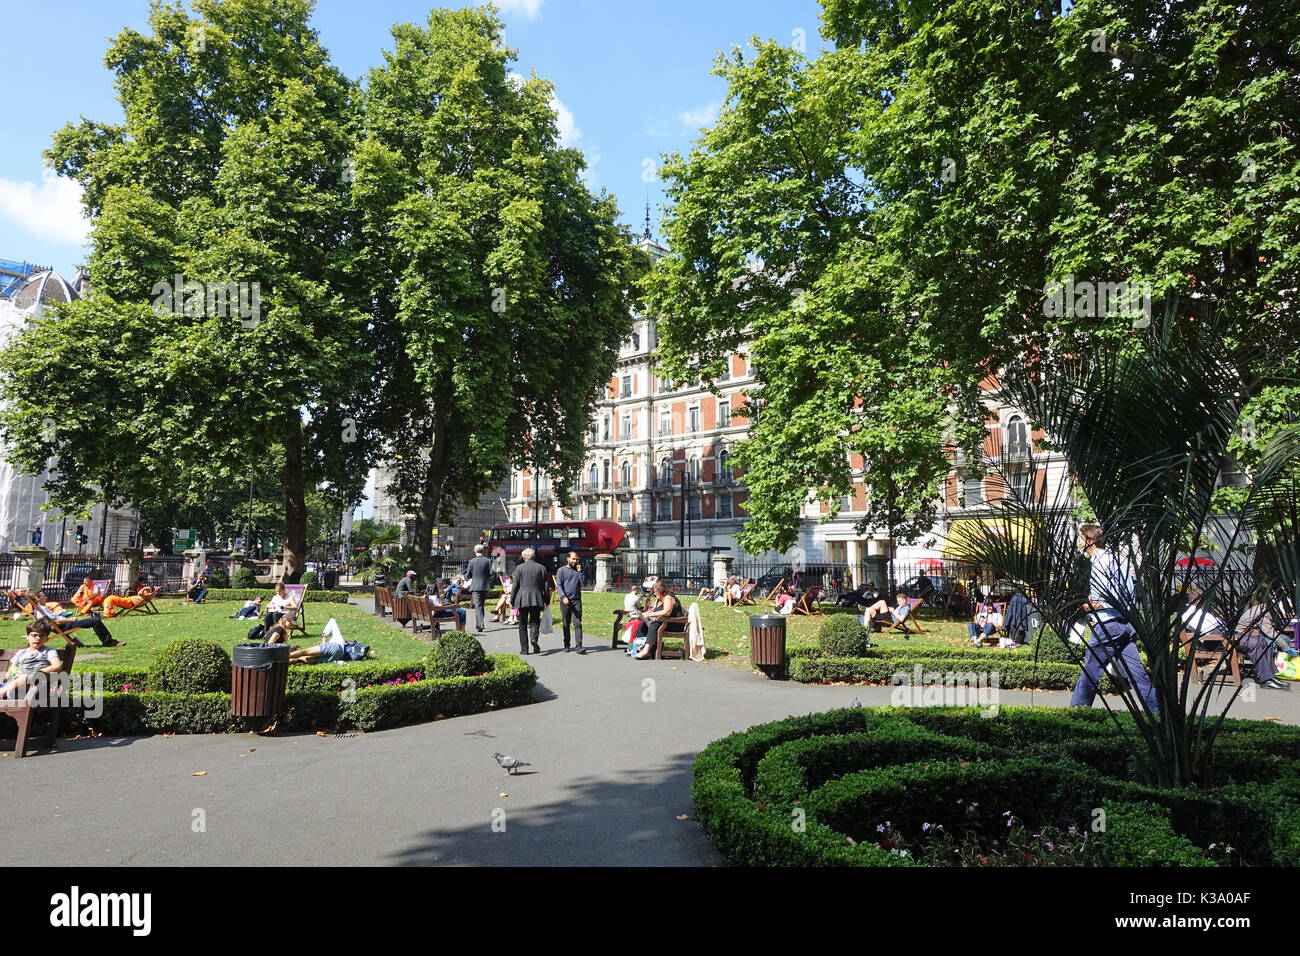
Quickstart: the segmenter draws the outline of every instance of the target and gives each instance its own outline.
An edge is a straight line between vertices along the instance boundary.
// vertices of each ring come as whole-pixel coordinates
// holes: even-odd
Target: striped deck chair
[[[821,616],[825,613],[820,609],[820,599],[823,588],[819,585],[813,585],[803,592],[790,613],[812,616]]]
[[[738,599],[735,603],[738,606],[743,605],[754,606],[756,602],[752,594],[756,587],[756,582],[751,582],[743,587]]]
[[[897,630],[904,634],[905,638],[910,639],[911,633],[922,634],[923,630],[915,614],[916,609],[920,606],[923,600],[921,597],[907,599],[907,613],[900,621],[893,616],[892,610],[888,619],[878,618],[873,619],[873,626],[883,633]],[[859,606],[860,611],[865,615],[865,608]]]

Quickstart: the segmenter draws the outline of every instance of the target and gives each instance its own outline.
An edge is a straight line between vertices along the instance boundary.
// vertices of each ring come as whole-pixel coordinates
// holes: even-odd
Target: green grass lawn
[[[79,629],[75,633],[88,646],[78,651],[74,667],[79,671],[105,667],[148,667],[158,652],[171,641],[185,636],[213,640],[228,649],[243,641],[256,620],[230,620],[226,617],[242,606],[242,602],[217,602],[198,605],[182,605],[175,601],[159,601],[160,615],[145,615],[134,612],[120,619],[109,619],[105,622],[115,639],[125,642],[121,647],[101,647],[90,628]],[[307,603],[307,638],[295,633],[290,643],[307,646],[320,643],[323,627],[331,616],[335,617],[345,638],[370,645],[372,650],[368,661],[383,663],[417,662],[429,653],[430,645],[376,618],[364,610],[345,604]],[[8,614],[0,624],[0,648],[25,647],[25,621],[14,621]],[[61,649],[64,642],[56,637],[49,645]]]
[[[706,601],[700,603],[708,659],[720,658],[738,664],[749,664],[749,614],[762,614],[765,606],[747,607],[740,613],[719,603]],[[922,608],[918,612],[924,633],[907,639],[895,632],[888,635],[877,634],[871,639],[880,647],[905,649],[967,649],[971,647],[965,620],[949,620],[933,609]],[[624,593],[583,593],[584,633],[592,633],[599,639],[608,639],[612,632],[613,611],[623,606]],[[787,648],[817,646],[819,629],[825,617],[799,615],[787,617]],[[1029,653],[1028,649],[1002,650],[994,646],[985,650],[991,654]],[[826,615],[856,613],[849,610],[822,605]],[[682,601],[685,606],[696,603],[695,597],[685,596]],[[553,607],[558,631],[558,607]]]

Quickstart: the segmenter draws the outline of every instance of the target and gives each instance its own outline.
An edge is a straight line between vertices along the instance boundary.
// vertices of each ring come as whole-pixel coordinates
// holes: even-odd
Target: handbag
[[[553,631],[553,615],[551,607],[548,605],[542,609],[540,628],[540,634],[547,636],[551,635]]]

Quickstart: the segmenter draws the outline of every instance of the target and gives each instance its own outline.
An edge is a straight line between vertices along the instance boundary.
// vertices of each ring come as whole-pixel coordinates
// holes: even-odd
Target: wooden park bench
[[[38,741],[47,741],[46,746],[53,748],[59,731],[62,710],[57,701],[52,701],[54,706],[38,706],[36,699],[40,687],[33,685],[27,689],[21,698],[10,700],[0,700],[0,715],[8,716],[16,722],[17,728],[14,750],[14,758],[23,758],[27,749]],[[62,662],[59,675],[66,675],[70,673],[75,656],[76,646],[67,646],[59,652]],[[10,661],[19,649],[0,650],[0,673],[6,670]],[[33,738],[30,734],[33,721],[38,719],[44,723],[45,733]]]
[[[684,614],[677,617],[666,619],[660,627],[659,638],[656,648],[656,659],[688,659],[686,640],[688,619]],[[617,649],[622,641],[620,635],[623,630],[623,620],[628,614],[622,607],[613,611],[614,620],[611,649]],[[669,636],[682,636],[682,648],[665,651],[665,639]],[[681,609],[681,601],[677,606]]]

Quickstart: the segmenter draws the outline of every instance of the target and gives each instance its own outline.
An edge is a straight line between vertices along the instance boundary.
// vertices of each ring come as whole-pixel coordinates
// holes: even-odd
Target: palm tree
[[[1077,335],[1026,355],[1002,376],[1001,400],[1026,412],[1061,453],[1095,513],[1110,546],[1128,560],[1135,570],[1136,592],[1102,595],[1135,628],[1151,677],[1159,712],[1153,712],[1135,691],[1131,673],[1118,656],[1113,659],[1128,679],[1121,695],[1138,737],[1130,737],[1143,776],[1156,786],[1179,787],[1205,780],[1215,737],[1240,686],[1217,715],[1209,714],[1215,673],[1193,693],[1190,667],[1179,673],[1183,608],[1195,568],[1178,559],[1205,546],[1215,489],[1231,462],[1227,451],[1243,406],[1268,378],[1275,363],[1259,345],[1233,343],[1210,322],[1175,317],[1176,301],[1148,334],[1117,339],[1093,334]],[[1076,527],[1063,503],[1065,489],[1052,488],[1039,476],[1021,494],[1008,481],[999,521],[974,530],[949,545],[965,560],[993,567],[1000,576],[1015,580],[1065,646],[1087,599],[1088,563],[1077,544]],[[1292,598],[1300,575],[1294,481],[1298,441],[1293,437],[1275,442],[1251,480],[1245,504],[1236,515],[1219,564],[1204,583],[1208,607],[1232,634],[1248,608],[1249,590],[1232,586],[1232,570],[1258,539],[1267,541],[1274,566],[1266,581],[1288,587]]]

